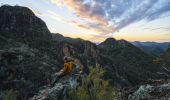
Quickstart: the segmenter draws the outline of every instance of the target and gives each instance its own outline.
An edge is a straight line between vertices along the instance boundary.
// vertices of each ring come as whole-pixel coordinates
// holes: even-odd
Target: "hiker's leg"
[[[51,84],[53,87],[55,83],[59,80],[59,76],[57,76],[52,80]]]
[[[58,80],[64,75],[61,74],[57,76],[56,76],[52,82],[51,83],[51,84],[53,87],[55,83],[59,81]]]

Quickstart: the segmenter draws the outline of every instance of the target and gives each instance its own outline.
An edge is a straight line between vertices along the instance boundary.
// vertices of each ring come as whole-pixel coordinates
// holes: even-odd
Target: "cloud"
[[[82,19],[87,20],[87,23],[85,24],[80,23],[76,23],[78,26],[79,27],[87,29],[90,29],[95,31],[101,34],[105,32],[105,33],[112,32],[113,32],[113,28],[108,27],[107,24],[108,26],[107,20],[103,19],[103,18],[105,15],[104,9],[102,10],[101,11],[100,6],[102,5],[94,4],[94,1],[92,4],[88,3],[84,3],[86,2],[83,0],[68,0],[64,1],[60,0],[52,0],[52,3],[54,3],[58,5],[58,6],[65,5],[67,6],[69,10],[73,11],[74,14]]]
[[[144,28],[144,29],[153,31],[157,30],[156,31],[158,30],[169,31],[170,31],[170,26],[166,26],[168,27],[163,27],[151,28]]]
[[[168,0],[52,0],[52,3],[54,3],[58,5],[59,6],[66,7],[71,11],[78,17],[88,22],[86,23],[80,23],[76,22],[76,24],[80,27],[87,29],[93,29],[101,34],[105,34],[114,33],[114,32],[123,28],[129,25],[140,21],[143,20],[149,21],[157,19],[167,14],[168,13],[170,13],[170,1]]]

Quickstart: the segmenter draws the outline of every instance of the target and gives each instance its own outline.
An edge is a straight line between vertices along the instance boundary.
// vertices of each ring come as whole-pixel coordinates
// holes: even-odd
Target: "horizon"
[[[8,1],[0,1],[1,5],[7,4],[12,6],[17,5],[27,7],[33,11],[35,15],[41,18],[46,24],[51,33],[58,33],[68,37],[75,38],[80,38],[91,41],[95,43],[100,43],[106,39],[110,37],[114,38],[118,40],[123,39],[132,42],[138,41],[143,42],[156,42],[161,43],[166,42],[170,42],[170,1],[166,0],[142,0],[144,1],[136,0],[135,1],[131,0],[126,1],[122,0],[118,1],[114,0],[107,0],[109,1],[101,0],[81,0],[83,1],[68,0],[64,1],[60,0],[23,0],[25,1],[19,0],[12,0]]]

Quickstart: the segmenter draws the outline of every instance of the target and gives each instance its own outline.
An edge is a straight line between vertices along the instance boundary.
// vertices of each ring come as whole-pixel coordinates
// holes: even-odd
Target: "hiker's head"
[[[64,58],[64,62],[68,62],[68,57],[66,55]]]
[[[64,58],[64,62],[69,62],[74,61],[74,59],[70,57],[65,56]]]

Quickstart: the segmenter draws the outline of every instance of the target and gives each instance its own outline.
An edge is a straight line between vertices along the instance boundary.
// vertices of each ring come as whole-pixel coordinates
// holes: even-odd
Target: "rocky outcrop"
[[[54,86],[55,87],[52,87],[44,86],[42,90],[41,88],[40,90],[37,95],[36,95],[32,98],[28,99],[31,100],[67,100],[68,91],[76,88],[77,84],[78,86],[77,80],[79,77],[80,76],[69,75],[67,76],[65,76],[58,81]]]
[[[148,85],[150,84],[145,85],[141,85],[138,90],[136,90],[133,94],[129,95],[129,96],[128,100],[169,100],[170,98],[170,82],[166,83],[157,85]]]

